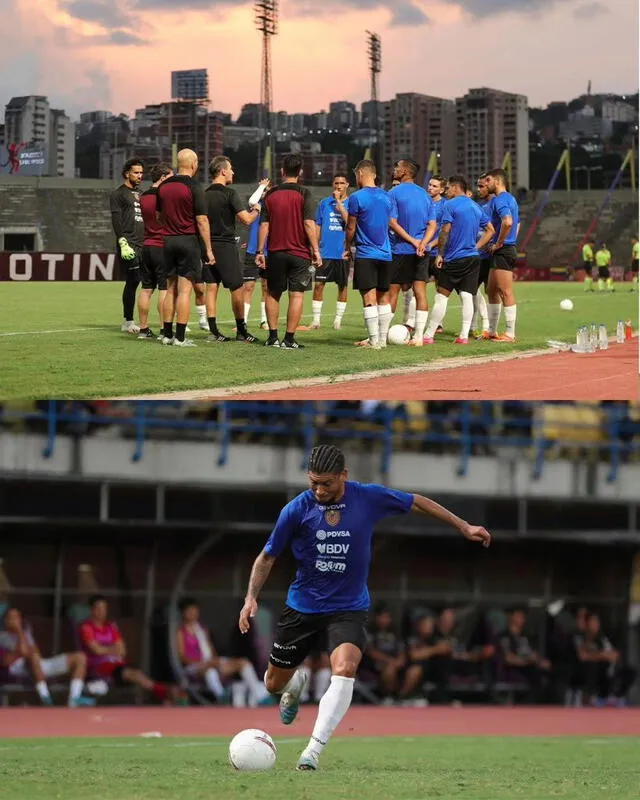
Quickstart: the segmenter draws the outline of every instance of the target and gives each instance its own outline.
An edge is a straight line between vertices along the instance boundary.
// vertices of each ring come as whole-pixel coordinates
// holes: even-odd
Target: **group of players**
[[[333,327],[339,330],[346,310],[349,278],[353,267],[353,287],[361,294],[367,338],[356,344],[375,349],[384,348],[400,294],[404,292],[404,323],[410,330],[410,346],[432,344],[443,323],[450,293],[457,290],[462,302],[462,327],[455,344],[467,344],[470,336],[500,342],[515,342],[516,307],[512,284],[519,224],[518,204],[508,190],[505,172],[499,168],[479,176],[476,201],[464,176],[432,176],[426,190],[415,183],[420,168],[412,159],[401,159],[394,165],[393,186],[388,192],[378,186],[375,165],[369,159],[359,162],[354,171],[357,189],[349,196],[349,175],[335,174],[332,194],[316,205],[309,189],[301,185],[302,159],[294,153],[284,157],[278,186],[262,181],[246,205],[232,186],[234,173],[229,157],[216,156],[209,166],[210,185],[205,189],[196,180],[199,159],[191,149],[178,153],[177,172],[162,162],[151,169],[152,186],[144,194],[139,191],[144,172],[142,161],[128,160],[123,169],[124,182],[110,197],[119,268],[124,278],[122,331],[147,339],[157,338],[149,326],[150,299],[156,287],[162,330],[158,338],[163,345],[196,346],[186,335],[193,292],[201,329],[209,331],[208,341],[218,343],[231,341],[218,328],[216,312],[220,284],[231,292],[237,342],[259,343],[246,327],[253,293],[258,280],[262,285],[261,327],[268,330],[265,346],[302,350],[295,333],[310,328],[300,325],[305,292],[313,288],[311,329],[320,328],[326,282],[337,283],[338,295]],[[240,258],[236,223],[250,226],[244,266]],[[279,336],[280,299],[286,290],[289,297],[284,337]],[[434,278],[437,288],[433,309],[428,308],[426,286]],[[504,333],[497,332],[503,305],[506,324]],[[134,323],[137,285],[139,324]],[[488,303],[479,289],[484,285]]]

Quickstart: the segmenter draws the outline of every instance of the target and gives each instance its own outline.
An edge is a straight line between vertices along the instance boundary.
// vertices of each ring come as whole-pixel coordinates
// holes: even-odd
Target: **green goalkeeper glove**
[[[123,260],[128,261],[135,259],[136,255],[135,251],[129,244],[125,237],[121,237],[118,241],[120,248],[120,254]]]

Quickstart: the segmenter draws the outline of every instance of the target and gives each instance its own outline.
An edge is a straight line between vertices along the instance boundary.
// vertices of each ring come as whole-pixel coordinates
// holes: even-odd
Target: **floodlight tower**
[[[371,106],[372,110],[370,122],[370,150],[372,158],[380,176],[380,137],[378,111],[378,75],[380,74],[382,62],[381,57],[381,39],[379,35],[366,30],[367,35],[369,67],[371,82]]]
[[[275,156],[276,146],[275,127],[272,121],[273,103],[272,84],[271,47],[271,38],[278,34],[278,0],[256,0],[254,7],[256,27],[262,34],[262,54],[260,112],[260,125],[270,136],[270,156],[269,163],[264,165],[269,172],[269,176],[273,181],[275,177]],[[263,178],[263,162],[262,141],[258,142],[258,179]]]

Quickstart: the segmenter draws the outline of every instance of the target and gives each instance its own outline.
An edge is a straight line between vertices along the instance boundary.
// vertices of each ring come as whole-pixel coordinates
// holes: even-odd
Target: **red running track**
[[[303,707],[297,720],[291,727],[280,724],[277,709],[105,707],[93,709],[41,708],[16,708],[0,709],[0,738],[69,737],[135,737],[150,732],[160,732],[164,736],[198,737],[205,736],[231,736],[241,729],[255,727],[266,730],[276,737],[307,737],[311,733],[316,714],[316,707]],[[484,735],[507,736],[640,736],[640,709],[576,709],[528,707],[467,707],[463,708],[435,707],[421,709],[357,707],[351,709],[336,734],[342,736],[412,736],[435,735],[477,736]]]

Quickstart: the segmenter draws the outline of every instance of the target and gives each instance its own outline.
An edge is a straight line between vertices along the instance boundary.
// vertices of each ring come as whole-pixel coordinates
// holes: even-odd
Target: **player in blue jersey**
[[[492,341],[505,342],[514,342],[517,312],[516,300],[513,290],[513,272],[516,266],[517,256],[516,242],[519,229],[519,208],[516,199],[507,189],[507,175],[503,169],[495,169],[489,172],[485,180],[489,191],[494,195],[487,206],[487,212],[497,233],[495,241],[490,245],[491,259],[488,289],[489,337]],[[504,334],[498,334],[498,327],[502,306],[504,307],[506,325]]]
[[[427,242],[431,240],[436,228],[434,204],[426,191],[414,183],[419,170],[417,163],[409,159],[404,159],[397,162],[394,167],[394,177],[400,178],[400,184],[391,190],[390,194],[394,200],[397,217],[391,217],[393,268],[390,290],[391,313],[395,313],[400,289],[407,293],[412,288],[416,306],[411,344],[417,346],[422,346],[428,313],[428,307],[426,286],[429,279],[428,257],[425,252]]]
[[[447,201],[444,206],[441,231],[438,244],[439,252],[436,262],[438,288],[425,337],[425,344],[433,344],[435,333],[445,315],[449,296],[453,290],[458,291],[462,304],[462,328],[454,343],[467,345],[473,314],[473,299],[478,287],[478,275],[480,266],[477,245],[481,223],[490,224],[481,207],[467,196],[468,184],[463,176],[452,176],[447,182]]]
[[[291,724],[296,716],[307,675],[300,667],[311,650],[328,647],[332,674],[330,685],[320,702],[313,734],[298,763],[299,770],[316,770],[321,753],[351,704],[356,673],[365,647],[367,614],[370,604],[367,582],[371,559],[373,530],[376,523],[388,516],[412,511],[433,517],[456,528],[469,540],[489,546],[492,537],[483,527],[473,526],[428,498],[379,486],[349,481],[343,452],[331,445],[322,445],[313,449],[308,462],[308,489],[285,506],[264,549],[254,562],[244,605],[238,620],[241,633],[247,632],[258,608],[257,600],[277,557],[289,546],[297,562],[296,577],[289,589],[285,606],[278,623],[264,683],[271,694],[280,696],[280,715],[284,724]]]
[[[320,202],[316,212],[316,222],[322,260],[322,267],[316,269],[312,304],[313,316],[311,329],[320,329],[325,285],[330,282],[336,283],[338,288],[338,298],[333,326],[335,330],[339,330],[347,306],[348,290],[349,262],[344,259],[345,241],[345,231],[348,219],[346,205],[349,180],[345,173],[337,173],[332,180],[333,194]]]
[[[363,301],[364,317],[369,339],[363,344],[377,349],[386,347],[388,330],[393,316],[389,299],[392,258],[389,229],[394,203],[390,193],[376,186],[376,167],[371,160],[362,160],[356,166],[355,171],[358,189],[347,201],[348,218],[344,259],[351,259],[351,245],[355,238],[356,254],[354,269],[353,286],[360,292]]]
[[[491,254],[488,249],[495,236],[495,231],[491,225],[492,234],[490,239],[485,236],[489,229],[485,224],[481,226],[480,239],[478,243],[478,248],[480,263],[478,290],[474,298],[474,318],[472,324],[471,335],[476,339],[489,339],[489,323],[487,303],[481,288],[484,285],[484,292],[487,293]],[[476,186],[477,190],[476,201],[483,210],[492,196],[486,184],[487,173],[483,173],[478,177]]]

